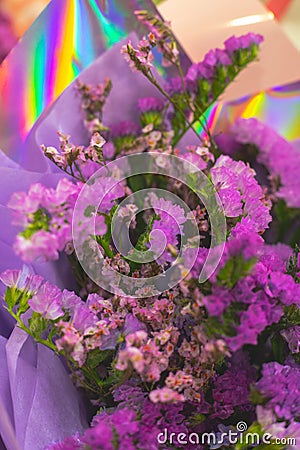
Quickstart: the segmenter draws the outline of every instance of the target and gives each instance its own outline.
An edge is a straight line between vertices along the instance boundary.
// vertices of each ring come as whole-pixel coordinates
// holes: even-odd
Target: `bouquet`
[[[22,368],[29,380],[33,364],[38,370],[37,385],[43,386],[42,406],[46,411],[45,433],[38,431],[40,409],[36,403],[27,420],[36,424],[27,432],[21,416],[15,418],[16,436],[28,448],[101,450],[208,449],[296,449],[300,438],[300,359],[300,287],[299,236],[300,204],[297,171],[300,155],[294,147],[255,119],[237,121],[227,134],[212,135],[205,113],[243,69],[257,59],[262,36],[252,33],[227,39],[223,48],[209,51],[201,62],[192,64],[186,71],[182,64],[181,54],[169,24],[148,11],[135,11],[137,18],[149,31],[140,41],[129,40],[121,46],[121,52],[133,73],[125,97],[135,90],[135,77],[145,83],[131,116],[116,120],[123,111],[108,111],[111,95],[118,96],[112,81],[105,77],[92,86],[79,78],[68,94],[81,103],[82,142],[78,142],[64,129],[58,131],[59,146],[43,144],[41,150],[55,170],[51,179],[37,180],[27,190],[12,193],[8,205],[19,231],[14,242],[14,252],[25,262],[22,268],[5,270],[0,277],[5,288],[4,307],[17,325],[10,345],[13,352],[27,348],[36,359],[34,363],[25,354],[17,368],[18,357],[8,359],[8,366],[19,383],[18,398],[25,404],[18,375]],[[164,83],[155,68],[158,54],[175,75]],[[45,262],[59,263],[61,280],[55,281],[51,269],[45,274]],[[13,431],[7,426],[3,438],[11,448],[18,448]],[[151,96],[142,95],[150,90]]]

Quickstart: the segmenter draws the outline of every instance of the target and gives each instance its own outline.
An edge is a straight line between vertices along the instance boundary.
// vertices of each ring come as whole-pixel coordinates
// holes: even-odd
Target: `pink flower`
[[[149,397],[152,402],[155,403],[174,403],[186,401],[184,395],[180,394],[177,392],[167,387],[162,387],[164,388],[154,390],[150,393]]]
[[[17,255],[21,257],[23,261],[27,262],[31,262],[37,259],[41,259],[45,261],[54,260],[58,259],[59,256],[58,251],[58,242],[56,236],[44,230],[40,230],[33,234],[30,239],[27,239],[21,235],[17,235],[16,241],[14,245],[14,249]]]
[[[42,315],[45,319],[55,320],[59,317],[64,315],[62,308],[62,294],[60,290],[56,287],[46,282],[31,299],[29,299],[28,303],[32,309],[34,311]]]

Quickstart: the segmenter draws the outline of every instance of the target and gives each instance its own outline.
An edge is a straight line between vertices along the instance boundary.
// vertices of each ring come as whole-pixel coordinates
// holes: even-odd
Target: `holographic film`
[[[140,35],[145,34],[145,29],[140,26],[133,13],[137,9],[146,9],[155,11],[153,3],[149,0],[52,0],[0,67],[0,148],[17,160],[22,150],[22,144],[28,133],[39,116],[64,90],[73,80],[99,56],[105,51],[124,38],[132,31]],[[162,67],[159,73],[164,74]]]
[[[211,128],[216,132],[227,129],[238,117],[246,118],[255,117],[273,128],[284,137],[289,140],[295,140],[300,138],[300,82],[295,83],[266,90],[255,95],[245,97],[235,101],[216,105],[209,111],[208,120]]]
[[[138,22],[132,12],[136,9],[156,10],[151,0],[52,0],[0,67],[0,148],[16,160],[20,161],[25,150],[23,144],[33,126],[42,113],[55,101],[83,70],[87,68],[103,53],[132,32],[140,36],[146,31]],[[300,83],[275,88],[225,104],[217,103],[210,108],[206,115],[207,122],[214,132],[219,132],[229,126],[238,117],[255,117],[272,126],[288,140],[300,139]],[[159,74],[163,76],[167,74],[164,68],[158,65]],[[107,75],[100,73],[99,82]]]

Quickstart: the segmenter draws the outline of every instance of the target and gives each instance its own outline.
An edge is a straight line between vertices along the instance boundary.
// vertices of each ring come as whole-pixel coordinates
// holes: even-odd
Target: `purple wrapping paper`
[[[1,307],[0,317],[0,433],[8,450],[41,450],[48,442],[61,439],[67,434],[71,434],[82,430],[84,423],[81,419],[80,409],[78,396],[62,363],[58,357],[48,349],[40,345],[36,346],[31,338],[26,335],[23,331],[17,328],[11,333],[15,321]],[[0,152],[0,213],[1,217],[0,238],[0,273],[8,268],[22,268],[22,262],[14,253],[12,247],[16,234],[17,228],[11,226],[10,210],[5,206],[11,194],[15,191],[28,189],[31,183],[40,181],[49,186],[55,186],[63,174],[57,174],[33,172],[24,170]],[[62,287],[71,287],[67,265],[63,260],[58,263],[39,263],[32,265],[31,270]],[[0,290],[1,296],[5,288],[1,285]]]
[[[82,431],[85,424],[81,417],[80,404],[76,391],[58,356],[44,346],[36,345],[28,335],[16,327],[5,345],[5,356],[4,353],[4,338],[0,339],[3,362],[0,390],[2,395],[4,389],[5,395],[2,399],[4,399],[7,413],[15,427],[16,436],[21,449],[28,450],[42,449],[55,438],[60,439],[77,431]],[[18,450],[7,424],[0,420],[0,427],[1,433],[8,450]]]
[[[18,228],[11,225],[11,212],[6,205],[13,192],[18,191],[26,191],[32,183],[40,182],[49,187],[56,186],[58,180],[64,176],[62,172],[56,174],[27,171],[23,169],[0,151],[0,215],[1,219],[0,236],[0,273],[7,269],[21,269],[24,263],[15,254],[12,248]],[[72,288],[72,284],[68,268],[63,259],[58,263],[36,263],[31,266],[32,271],[41,275],[61,287],[67,287]],[[7,337],[11,331],[15,322],[5,310],[1,307],[0,312],[0,334]],[[4,290],[4,286],[0,282],[0,296],[2,297]]]

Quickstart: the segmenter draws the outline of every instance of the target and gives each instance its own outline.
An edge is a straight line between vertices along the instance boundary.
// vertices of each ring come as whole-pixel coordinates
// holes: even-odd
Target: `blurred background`
[[[14,36],[19,37],[23,35],[26,30],[49,2],[49,0],[0,0],[1,21],[3,29],[5,21],[6,33],[0,32],[0,47],[5,39],[11,43],[11,39],[9,35],[9,29],[7,26],[7,17],[11,23],[11,30]],[[259,0],[272,12],[282,28],[292,41],[296,47],[300,50],[300,0]],[[156,0],[155,3],[160,4],[158,3],[168,2],[172,5],[172,0]],[[98,0],[103,3],[107,0]]]

